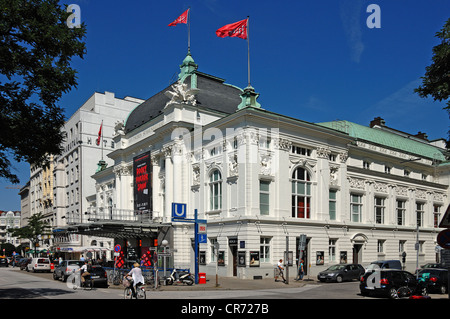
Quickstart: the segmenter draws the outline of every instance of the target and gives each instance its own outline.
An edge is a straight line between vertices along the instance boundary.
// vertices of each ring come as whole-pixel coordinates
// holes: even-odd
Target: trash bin
[[[199,273],[199,284],[206,284],[206,273]]]

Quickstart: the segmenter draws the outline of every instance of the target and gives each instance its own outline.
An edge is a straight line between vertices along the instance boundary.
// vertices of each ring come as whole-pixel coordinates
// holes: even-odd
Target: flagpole
[[[101,126],[101,159],[103,162],[103,143],[104,145],[103,140],[103,129],[102,124],[103,126],[103,121],[102,119]]]
[[[188,17],[188,53],[190,53],[190,21],[191,23],[190,15],[191,13],[190,12],[191,8],[189,7],[188,15],[187,19]]]
[[[248,87],[251,87],[250,74],[250,52],[249,35],[249,15],[247,18],[247,34],[248,52]]]

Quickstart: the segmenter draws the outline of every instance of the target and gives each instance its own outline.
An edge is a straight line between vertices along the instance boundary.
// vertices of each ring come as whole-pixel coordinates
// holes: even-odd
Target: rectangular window
[[[263,215],[269,215],[269,206],[270,208],[269,201],[270,194],[269,192],[270,182],[268,181],[262,181],[261,179],[260,184],[260,214]]]
[[[216,262],[216,258],[215,243],[217,242],[217,238],[209,238],[210,242],[210,258],[211,262]]]
[[[386,241],[382,240],[378,240],[377,243],[377,252],[380,253],[384,253],[384,242]]]
[[[441,206],[439,205],[434,204],[433,207],[433,224],[434,228],[438,228],[439,222],[440,222],[440,218],[441,212],[440,214],[441,208]]]
[[[403,200],[397,200],[396,203],[397,221],[397,225],[404,225],[405,223],[405,222],[406,202]]]
[[[420,227],[423,226],[424,216],[424,203],[422,203],[416,202],[416,211],[417,223],[416,225]]]
[[[260,240],[260,262],[270,262],[270,248],[271,238],[269,237],[261,237]]]
[[[385,198],[375,197],[375,222],[378,224],[384,224],[385,202]]]
[[[399,243],[399,253],[401,253],[405,251],[406,247],[406,241],[402,240],[400,240]]]
[[[330,239],[329,242],[329,261],[332,262],[336,262],[336,239]]]
[[[336,199],[337,191],[335,190],[329,190],[329,214],[330,220],[336,220]]]
[[[292,145],[291,149],[291,153],[307,156],[311,156],[311,150],[306,148],[301,147]]]
[[[362,220],[362,195],[359,195],[351,194],[350,204],[351,216],[351,220],[354,222],[361,222]]]

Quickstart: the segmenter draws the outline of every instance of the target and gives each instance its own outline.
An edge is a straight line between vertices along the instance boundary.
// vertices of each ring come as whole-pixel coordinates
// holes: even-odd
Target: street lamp
[[[164,248],[163,266],[164,268],[164,285],[166,285],[167,276],[166,275],[166,249],[169,244],[169,242],[168,241],[164,239],[161,243]]]

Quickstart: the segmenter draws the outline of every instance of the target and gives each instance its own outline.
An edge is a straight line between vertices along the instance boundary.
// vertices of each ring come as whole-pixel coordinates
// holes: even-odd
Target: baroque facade
[[[380,259],[399,259],[406,252],[406,269],[413,271],[416,265],[435,261],[437,226],[448,205],[450,167],[447,162],[448,154],[443,141],[429,141],[422,135],[415,136],[387,127],[382,119],[376,118],[369,127],[346,121],[312,123],[292,118],[263,109],[256,101],[258,95],[251,86],[243,89],[225,83],[223,79],[200,72],[189,53],[181,66],[179,81],[137,106],[123,122],[118,122],[114,129],[115,149],[107,155],[112,164],[94,174],[95,190],[88,198],[90,219],[97,222],[95,228],[86,226],[85,230],[115,238],[115,243],[143,252],[142,247],[150,248],[166,238],[173,253],[171,262],[176,267],[194,269],[194,230],[192,222],[172,221],[172,203],[187,203],[187,218],[192,220],[197,209],[199,218],[207,221],[207,241],[199,244],[200,271],[213,275],[218,264],[219,275],[249,278],[255,276],[270,277],[278,260],[286,255],[293,265],[301,258],[305,261],[307,275],[315,275],[329,265],[337,263],[359,263],[365,265]],[[145,210],[140,210],[136,187],[136,158],[149,153],[148,175],[150,183],[146,190],[150,202]],[[306,245],[300,249],[299,235],[306,235]],[[120,219],[122,236],[113,233]]]

